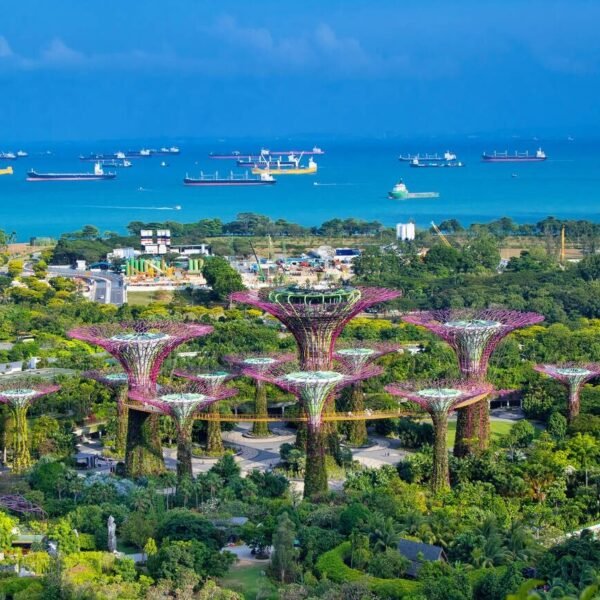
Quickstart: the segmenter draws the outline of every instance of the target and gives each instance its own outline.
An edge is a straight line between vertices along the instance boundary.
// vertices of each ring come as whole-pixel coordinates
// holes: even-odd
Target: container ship
[[[87,181],[110,180],[115,179],[117,173],[111,172],[104,172],[100,163],[96,163],[94,167],[94,173],[39,173],[34,170],[29,171],[27,174],[27,181]]]
[[[257,177],[250,177],[247,172],[243,175],[231,173],[225,177],[219,176],[218,172],[211,174],[205,174],[201,172],[200,177],[196,178],[186,176],[183,181],[185,185],[190,186],[254,186],[273,185],[277,181],[268,173],[262,173]]]
[[[457,160],[457,155],[447,150],[443,155],[436,154],[417,154],[413,155],[409,154],[405,155],[400,155],[398,158],[399,161],[404,162],[412,162],[415,160],[429,162],[452,162]]]
[[[545,161],[547,157],[544,151],[539,147],[535,154],[531,154],[528,152],[515,152],[510,155],[507,151],[503,152],[495,152],[492,154],[482,153],[482,162],[536,162]]]

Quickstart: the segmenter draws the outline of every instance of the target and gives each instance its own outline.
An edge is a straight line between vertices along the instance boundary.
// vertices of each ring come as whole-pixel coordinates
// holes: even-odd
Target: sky
[[[332,136],[417,136],[489,133],[544,133],[564,135],[600,132],[600,35],[600,0],[458,0],[405,2],[401,0],[305,0],[301,2],[232,0],[103,0],[99,3],[76,0],[20,0],[4,7],[0,21],[0,142],[160,138],[171,139],[318,134]]]

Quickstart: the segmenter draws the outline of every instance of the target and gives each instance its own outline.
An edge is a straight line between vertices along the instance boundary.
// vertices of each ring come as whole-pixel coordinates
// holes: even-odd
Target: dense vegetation
[[[561,227],[542,226],[496,231],[497,225],[462,232],[454,223],[442,223],[454,247],[434,243],[424,256],[417,244],[380,249],[374,243],[355,264],[361,282],[402,288],[406,292],[393,308],[505,306],[544,313],[547,323],[512,334],[493,355],[489,378],[498,388],[519,390],[526,419],[517,421],[506,435],[496,436],[489,450],[464,459],[450,458],[451,490],[434,495],[428,486],[431,470],[431,429],[426,418],[378,421],[369,433],[398,439],[408,454],[396,465],[365,469],[343,444],[331,456],[331,472],[345,482],[317,503],[301,500],[290,481],[302,474],[306,458],[300,446],[282,445],[280,463],[271,471],[243,474],[229,453],[203,474],[177,482],[173,473],[129,481],[117,475],[80,477],[75,469],[75,426],[103,423],[106,454],[114,454],[117,415],[113,393],[96,382],[79,378],[79,371],[104,366],[106,357],[87,345],[65,337],[72,325],[144,318],[190,320],[212,323],[216,332],[186,345],[198,356],[172,357],[165,364],[163,378],[176,366],[216,365],[225,353],[290,350],[293,340],[257,311],[223,306],[227,293],[241,284],[220,258],[209,262],[212,296],[178,294],[171,300],[137,307],[98,305],[82,300],[69,280],[47,277],[43,263],[27,276],[20,261],[10,261],[0,281],[0,340],[13,344],[0,352],[1,360],[14,361],[36,356],[63,387],[31,407],[29,444],[35,466],[22,478],[4,474],[1,493],[19,493],[46,511],[48,519],[0,512],[0,548],[6,552],[0,566],[20,565],[37,576],[18,578],[6,571],[0,578],[0,592],[9,598],[124,599],[194,598],[241,599],[248,589],[227,590],[243,572],[226,549],[227,540],[243,540],[259,556],[271,557],[257,583],[259,598],[346,600],[384,598],[419,600],[501,600],[530,585],[544,598],[574,597],[600,578],[600,542],[583,529],[600,521],[600,388],[589,384],[583,389],[581,415],[568,425],[565,388],[531,369],[536,362],[600,361],[600,307],[597,303],[600,261],[593,252],[576,264],[558,265],[552,245],[539,244],[500,268],[499,245],[503,235],[548,235],[553,245]],[[354,319],[342,334],[345,340],[391,340],[419,345],[420,353],[396,353],[380,359],[386,373],[364,385],[367,407],[375,410],[395,403],[382,389],[390,381],[427,380],[458,375],[451,349],[426,332],[381,314]],[[401,538],[436,545],[444,551],[445,562],[419,562],[416,579],[397,545]],[[28,555],[14,549],[15,525],[21,533],[39,534],[58,543],[57,557],[43,543],[36,542]],[[225,412],[252,410],[253,387],[242,378],[235,383],[241,394],[219,407]],[[106,521],[111,514],[115,518],[120,550],[141,560],[109,554]],[[14,432],[9,413],[2,408],[0,425],[4,446],[10,448]],[[206,442],[206,425],[197,421],[192,436],[198,452]],[[175,431],[166,417],[161,424],[163,445],[173,446]],[[98,234],[88,230],[88,239],[64,240],[66,244],[94,242]],[[590,243],[596,232],[581,225],[580,235]],[[269,401],[284,399],[278,391],[267,388]],[[230,520],[241,515],[249,520],[241,525]]]

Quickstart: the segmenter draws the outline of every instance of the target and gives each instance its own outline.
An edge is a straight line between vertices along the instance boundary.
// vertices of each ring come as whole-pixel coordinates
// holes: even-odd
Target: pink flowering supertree
[[[211,326],[192,323],[182,323],[170,321],[138,321],[82,326],[69,331],[69,336],[103,348],[117,359],[127,374],[129,390],[153,393],[163,360],[178,346],[194,338],[206,335],[214,330]],[[129,478],[163,472],[164,468],[158,418],[146,412],[129,409],[125,465],[125,470]]]
[[[485,381],[489,359],[495,348],[504,337],[513,330],[542,322],[544,317],[536,313],[507,310],[494,310],[448,309],[413,313],[403,316],[403,320],[409,323],[427,328],[448,343],[456,353],[462,377],[468,381]],[[476,439],[479,449],[485,449],[489,442],[489,408],[487,398],[458,411],[457,431],[454,449],[455,456],[464,456],[472,450],[472,442]]]
[[[290,353],[272,353],[262,354],[252,353],[254,354],[236,355],[227,355],[222,358],[230,364],[241,374],[245,368],[250,368],[267,371],[277,365],[294,360],[295,356]],[[266,418],[268,414],[267,391],[262,380],[255,380],[255,386],[254,413],[257,418]],[[257,420],[253,422],[252,431],[252,435],[256,437],[269,437],[272,433],[269,428],[268,421]]]
[[[580,411],[580,392],[582,387],[587,381],[600,376],[600,363],[562,363],[560,364],[543,364],[534,366],[535,370],[551,377],[563,383],[568,389],[568,419],[571,423],[575,417],[577,417]]]
[[[299,400],[307,420],[307,458],[306,463],[304,497],[311,497],[327,492],[327,473],[325,459],[325,438],[322,427],[324,419],[324,410],[326,401],[330,395],[337,392],[347,385],[351,385],[357,381],[371,377],[380,375],[382,370],[375,366],[366,366],[358,372],[350,373],[342,369],[338,371],[328,370],[287,370],[281,367],[277,367],[269,370],[249,368],[244,370],[244,374],[253,378],[273,384],[288,392],[294,394]]]
[[[352,372],[360,371],[365,366],[372,363],[384,355],[399,351],[400,344],[392,342],[384,342],[368,343],[356,342],[357,346],[349,346],[345,347],[338,345],[333,356],[347,369]],[[368,442],[366,419],[347,421],[346,426],[347,441],[353,446],[362,446]],[[354,413],[364,413],[364,395],[361,380],[351,386],[349,410]]]
[[[192,428],[195,417],[201,412],[220,400],[233,396],[238,392],[234,389],[222,387],[210,394],[206,394],[204,389],[193,382],[183,387],[163,386],[158,390],[151,392],[136,389],[129,394],[130,399],[140,403],[143,407],[152,406],[162,414],[170,416],[174,421],[177,431],[177,472],[178,478],[186,476],[192,477]]]
[[[31,465],[31,459],[28,440],[27,412],[32,403],[43,396],[53,393],[59,390],[61,386],[37,382],[25,379],[16,379],[0,383],[0,402],[7,405],[15,421],[15,429],[13,437],[13,457],[12,468],[14,473],[20,473],[28,469]]]
[[[234,292],[230,297],[232,301],[254,306],[270,314],[283,323],[295,338],[298,345],[300,368],[309,370],[330,369],[332,365],[335,342],[345,326],[350,320],[370,306],[397,298],[401,295],[401,291],[383,288],[363,287],[311,288],[288,287],[255,291]]]
[[[127,403],[129,378],[123,370],[119,369],[107,369],[105,370],[94,370],[83,373],[83,377],[93,379],[114,390],[117,402],[117,429],[115,439],[115,451],[117,455],[122,456],[125,454],[128,418],[128,410]]]
[[[434,449],[431,485],[434,492],[440,491],[450,486],[447,443],[448,416],[451,411],[471,405],[479,401],[492,391],[492,385],[485,383],[458,381],[439,381],[430,383],[402,383],[390,384],[384,388],[390,393],[417,404],[429,413],[432,419],[434,430]]]
[[[217,396],[226,390],[225,383],[237,375],[223,370],[197,370],[193,371],[185,370],[176,370],[173,374],[193,382],[197,387],[200,392],[210,396]],[[206,443],[206,450],[208,454],[215,455],[220,455],[224,453],[225,449],[222,438],[218,404],[212,402],[209,412],[209,417],[207,420]]]

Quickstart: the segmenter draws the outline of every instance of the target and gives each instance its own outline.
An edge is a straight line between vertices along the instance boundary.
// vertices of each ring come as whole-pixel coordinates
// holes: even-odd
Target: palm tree
[[[398,542],[399,538],[394,521],[391,517],[386,517],[380,513],[375,513],[370,518],[367,525],[369,532],[369,537],[371,545],[375,551],[384,551],[388,548],[395,548]]]

